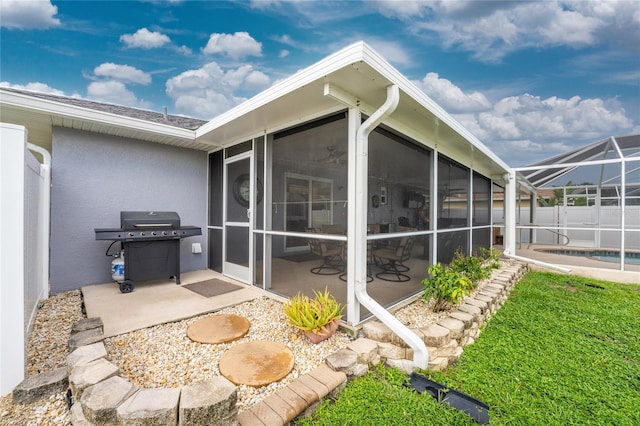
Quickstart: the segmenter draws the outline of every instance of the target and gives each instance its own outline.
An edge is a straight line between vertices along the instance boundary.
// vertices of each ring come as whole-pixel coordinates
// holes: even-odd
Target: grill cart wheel
[[[119,286],[121,293],[129,293],[133,291],[133,286],[134,288],[133,282],[130,280],[124,280]]]

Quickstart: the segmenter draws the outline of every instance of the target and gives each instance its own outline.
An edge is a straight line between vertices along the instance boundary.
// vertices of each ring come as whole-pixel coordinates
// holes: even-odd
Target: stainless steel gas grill
[[[133,290],[134,281],[168,277],[175,278],[176,284],[180,284],[180,239],[202,234],[201,228],[193,226],[180,226],[180,216],[175,212],[141,211],[122,211],[120,215],[121,221],[121,228],[95,228],[96,240],[112,240],[116,242],[120,241],[124,255],[124,274],[123,279],[120,283],[120,291],[127,294]]]

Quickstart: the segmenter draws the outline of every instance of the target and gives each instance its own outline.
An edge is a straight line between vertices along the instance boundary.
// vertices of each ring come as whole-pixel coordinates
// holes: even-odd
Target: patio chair
[[[366,281],[367,283],[372,282],[374,278],[373,278],[371,270],[371,266],[373,262],[372,247],[373,246],[372,241],[367,241],[367,254]],[[345,242],[344,246],[344,250],[343,259],[344,263],[343,272],[338,276],[341,280],[347,282],[346,262],[347,264],[347,245]]]
[[[412,278],[405,274],[411,269],[403,263],[410,259],[413,248],[414,237],[409,236],[407,237],[402,237],[399,244],[395,247],[387,247],[379,249],[373,251],[373,255],[382,271],[376,274],[376,277],[386,281],[399,282],[406,282]]]
[[[339,224],[323,224],[321,228],[323,233],[330,234],[346,235],[343,226]]]
[[[315,274],[320,275],[334,275],[342,273],[344,269],[344,262],[342,258],[343,252],[343,242],[323,240],[318,238],[309,238],[309,244],[312,253],[322,258],[322,263],[320,266],[312,268],[310,271]],[[317,228],[307,228],[307,232],[312,233],[317,233]]]

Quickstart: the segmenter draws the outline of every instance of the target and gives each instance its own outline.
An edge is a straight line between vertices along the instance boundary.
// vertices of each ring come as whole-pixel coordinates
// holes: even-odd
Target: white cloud
[[[44,83],[38,82],[30,82],[25,85],[16,84],[12,84],[8,82],[4,81],[0,83],[0,87],[6,87],[16,89],[43,93],[63,96],[65,95],[63,91],[53,88]]]
[[[516,51],[529,48],[543,49],[559,46],[578,48],[599,44],[605,42],[638,52],[639,46],[637,42],[640,37],[640,3],[636,1],[604,1],[596,2],[574,1],[515,2],[443,1],[399,1],[388,0],[375,2],[374,6],[381,15],[405,21],[408,28],[419,34],[427,36],[437,35],[445,48],[454,48],[470,52],[477,59],[484,62],[499,62],[504,56]]]
[[[150,31],[146,28],[141,28],[133,34],[124,34],[120,36],[120,41],[128,48],[140,48],[148,50],[157,48],[168,47],[179,53],[186,55],[192,55],[192,50],[185,45],[180,46],[174,45],[168,36],[160,32]]]
[[[479,92],[464,93],[460,88],[447,79],[442,78],[436,73],[427,73],[421,82],[415,82],[423,91],[447,111],[451,113],[458,113],[477,112],[486,110],[491,107],[491,102],[487,99],[485,95]]]
[[[289,56],[290,52],[289,50],[283,49],[279,51],[278,58],[282,58],[281,59],[286,57]]]
[[[398,18],[404,20],[411,18],[424,16],[424,14],[428,12],[429,6],[425,1],[393,0],[381,0],[375,2],[374,5],[378,11],[384,16],[392,18]]]
[[[636,1],[609,1],[589,2],[577,1],[570,4],[578,12],[584,15],[592,17],[599,20],[602,24],[597,33],[598,38],[605,41],[611,45],[638,53],[640,52],[640,21],[640,2]]]
[[[233,34],[227,34],[215,33],[211,34],[208,43],[201,51],[206,54],[225,54],[234,59],[238,59],[250,56],[262,57],[262,44],[253,39],[247,32],[237,32]]]
[[[208,119],[225,112],[247,98],[240,93],[252,94],[267,87],[271,82],[268,76],[261,72],[256,70],[250,65],[244,65],[234,69],[224,70],[215,62],[211,62],[198,69],[188,70],[168,80],[166,84],[166,93],[174,102],[176,110],[182,114]]]
[[[142,84],[143,85],[147,85],[151,83],[151,75],[136,68],[131,66],[111,63],[103,63],[94,69],[95,76],[102,77],[122,82]]]
[[[419,87],[437,103],[450,113],[467,129],[512,166],[527,164],[561,153],[612,135],[628,134],[637,131],[640,126],[629,117],[618,99],[583,98],[577,95],[567,99],[558,97],[543,98],[529,94],[521,94],[505,96],[492,100],[482,92],[466,92],[447,79],[441,78],[435,73],[427,73],[422,81],[414,82]]]
[[[382,39],[372,39],[370,36],[367,40],[367,43],[378,52],[387,60],[392,63],[398,65],[409,65],[412,63],[411,56],[406,51],[402,44]]]
[[[36,1],[14,0],[0,0],[0,14],[2,17],[0,20],[0,26],[9,29],[20,29],[24,30],[31,29],[47,29],[61,25],[60,20],[54,16],[59,12],[57,6],[52,5],[50,1]]]
[[[133,34],[124,34],[120,36],[120,41],[130,48],[135,48],[152,49],[161,47],[171,42],[170,38],[166,35],[159,32],[154,32],[150,31],[146,28],[141,28]]]
[[[139,100],[134,93],[127,89],[124,83],[117,81],[111,80],[107,81],[91,82],[87,88],[87,98],[103,102],[132,107],[145,108],[147,109],[151,107],[151,104],[143,100]]]
[[[465,17],[461,19],[446,19],[446,15],[432,22],[423,22],[421,27],[438,33],[445,47],[458,47],[464,50],[471,51],[476,59],[488,62],[498,61],[504,56],[514,51],[529,48],[543,48],[563,45],[571,47],[581,47],[594,44],[596,40],[595,32],[603,25],[598,19],[569,10],[554,2],[524,2],[522,3],[513,3],[501,9],[492,11],[490,14],[477,17]]]
[[[556,97],[542,98],[528,93],[504,98],[495,103],[490,110],[474,114],[463,114],[455,117],[464,125],[511,165],[516,161],[531,164],[534,160],[552,156],[608,136],[628,133],[634,129],[634,123],[627,115],[620,102],[615,99],[583,98],[576,96],[566,99]]]
[[[175,47],[176,51],[185,55],[190,55],[193,53],[191,49],[185,45],[181,45],[183,46]]]

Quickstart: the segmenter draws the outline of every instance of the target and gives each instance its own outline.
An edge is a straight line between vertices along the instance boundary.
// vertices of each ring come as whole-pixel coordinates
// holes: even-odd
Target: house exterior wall
[[[201,227],[204,235],[183,239],[180,244],[182,272],[207,268],[206,222],[207,202],[207,152],[193,150],[65,128],[55,127],[53,131],[52,166],[50,268],[51,294],[79,288],[86,285],[112,282],[110,270],[111,257],[104,254],[111,242],[95,240],[95,228],[120,227],[120,211],[131,210],[177,211],[181,218],[181,224]],[[191,243],[201,243],[203,253],[191,254]],[[116,243],[110,252],[116,252],[120,243]]]

